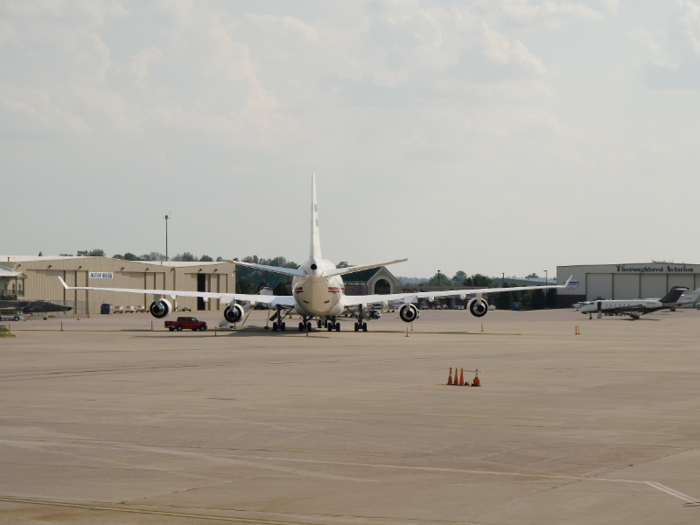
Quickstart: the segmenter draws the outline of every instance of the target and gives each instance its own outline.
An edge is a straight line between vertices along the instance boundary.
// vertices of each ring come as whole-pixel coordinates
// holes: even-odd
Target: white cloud
[[[645,71],[648,84],[653,88],[668,89],[680,88],[689,89],[700,89],[700,6],[691,0],[678,0],[672,4],[671,21],[665,37],[670,44],[670,49],[664,56],[656,57],[646,66]]]
[[[605,18],[604,13],[599,10],[588,6],[581,2],[558,2],[550,0],[535,3],[530,0],[475,0],[474,4],[480,12],[492,19],[498,20],[502,22],[528,28],[540,28],[555,29],[577,21],[590,22],[599,22]],[[602,3],[606,11],[614,13],[617,8],[617,0],[603,0]]]
[[[648,30],[642,27],[638,27],[626,31],[626,36],[632,40],[640,44],[652,52],[653,56],[658,57],[662,56],[662,48],[652,33]]]
[[[141,50],[132,57],[129,63],[129,71],[135,78],[136,83],[142,87],[145,78],[148,73],[149,66],[159,61],[162,56],[162,52],[156,46],[152,46]]]

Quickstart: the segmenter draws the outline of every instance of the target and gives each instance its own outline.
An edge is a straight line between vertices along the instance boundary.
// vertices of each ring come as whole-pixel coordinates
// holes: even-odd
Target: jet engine
[[[238,304],[228,305],[224,311],[224,316],[227,321],[231,323],[236,323],[240,321],[243,317],[244,311],[243,307]]]
[[[412,304],[405,304],[399,308],[399,315],[401,319],[405,322],[410,323],[417,319],[418,311],[416,307]]]
[[[151,303],[150,308],[150,312],[153,317],[160,319],[166,317],[173,309],[171,304],[168,300],[164,299],[160,299]]]
[[[479,300],[476,298],[474,298],[469,301],[468,306],[467,306],[472,315],[478,318],[483,317],[488,311],[488,302],[483,298]]]

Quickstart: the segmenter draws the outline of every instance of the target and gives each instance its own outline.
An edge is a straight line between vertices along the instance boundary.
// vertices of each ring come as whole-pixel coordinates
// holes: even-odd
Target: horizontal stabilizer
[[[346,268],[338,268],[334,270],[331,270],[324,272],[324,276],[328,277],[331,276],[342,275],[361,271],[374,268],[385,266],[391,264],[399,263],[407,261],[409,259],[402,259],[388,262],[371,264],[358,266],[354,266]]]
[[[304,271],[299,269],[286,268],[256,264],[252,263],[247,263],[238,261],[234,261],[234,264],[255,269],[259,270],[273,272],[293,276],[302,276],[306,275]]]

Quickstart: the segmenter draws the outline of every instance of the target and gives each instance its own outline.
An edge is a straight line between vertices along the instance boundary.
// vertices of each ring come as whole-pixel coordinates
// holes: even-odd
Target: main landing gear
[[[364,312],[363,305],[359,305],[359,309],[356,317],[357,317],[358,321],[354,325],[354,331],[357,332],[361,330],[367,333],[367,322],[363,321],[364,317]]]
[[[357,332],[360,330],[367,332],[367,323],[365,322],[355,322],[354,326],[354,330]]]
[[[339,321],[338,323],[335,318],[331,318],[329,319],[324,319],[324,324],[328,331],[330,332],[334,330],[338,332],[341,330]]]
[[[306,317],[303,317],[301,322],[299,322],[298,329],[301,332],[307,331],[310,332],[312,331],[312,324],[310,320],[309,319],[308,321]]]
[[[282,321],[281,306],[277,305],[279,306],[276,307],[277,311],[276,315],[277,321],[273,322],[272,329],[274,331],[280,330],[281,331],[286,331],[286,326],[285,322]]]

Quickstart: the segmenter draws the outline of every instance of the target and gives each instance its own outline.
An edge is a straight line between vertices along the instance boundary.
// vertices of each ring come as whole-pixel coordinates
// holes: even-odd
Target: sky
[[[700,187],[700,1],[589,0],[353,1],[117,1],[4,0],[0,5],[0,216],[3,225],[0,252],[14,255],[59,254],[99,248],[111,254],[165,252],[165,214],[169,213],[169,254],[188,252],[228,258],[284,256],[299,263],[308,258],[311,172],[317,175],[321,240],[325,259],[363,264],[409,257],[409,261],[390,269],[397,275],[427,277],[437,272],[497,275],[555,274],[557,265],[663,261],[700,263],[700,246],[694,236]]]

